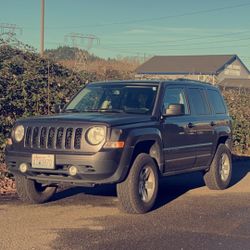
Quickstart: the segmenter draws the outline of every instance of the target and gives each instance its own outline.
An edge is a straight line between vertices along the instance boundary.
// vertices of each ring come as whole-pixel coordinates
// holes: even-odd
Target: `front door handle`
[[[193,128],[195,125],[194,124],[190,122],[190,124],[189,122],[187,126],[189,127],[187,128]]]

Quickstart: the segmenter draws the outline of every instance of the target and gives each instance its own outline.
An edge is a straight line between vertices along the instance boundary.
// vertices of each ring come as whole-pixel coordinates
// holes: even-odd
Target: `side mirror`
[[[53,107],[53,111],[56,113],[61,113],[64,107],[64,104],[55,104]]]
[[[165,111],[165,115],[164,113],[163,116],[178,116],[185,115],[185,109],[184,104],[180,104],[172,103],[174,104],[169,104]]]

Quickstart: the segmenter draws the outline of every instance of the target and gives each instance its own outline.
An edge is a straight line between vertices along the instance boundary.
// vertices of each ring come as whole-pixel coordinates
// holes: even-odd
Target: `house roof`
[[[231,79],[225,79],[219,83],[220,86],[234,88],[249,88],[250,90],[250,79],[235,79],[229,78]]]
[[[155,56],[150,59],[137,68],[136,71],[139,74],[209,74],[207,75],[217,74],[223,70],[225,66],[233,62],[234,60],[239,59],[237,55],[194,55],[192,56]]]

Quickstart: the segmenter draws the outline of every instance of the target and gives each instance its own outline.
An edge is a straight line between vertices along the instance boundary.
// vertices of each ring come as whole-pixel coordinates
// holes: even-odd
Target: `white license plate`
[[[54,155],[40,154],[32,154],[32,168],[49,169],[54,169],[55,167],[55,157]]]

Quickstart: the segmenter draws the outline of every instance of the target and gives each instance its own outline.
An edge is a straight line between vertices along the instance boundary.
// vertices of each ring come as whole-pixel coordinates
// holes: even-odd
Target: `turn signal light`
[[[110,142],[106,142],[104,146],[104,148],[124,148],[125,142],[123,141],[115,141],[117,142],[108,141]]]
[[[7,145],[12,145],[13,143],[11,138],[7,138],[6,141]]]

